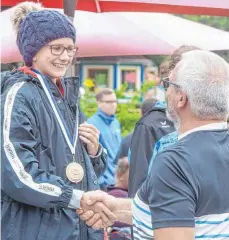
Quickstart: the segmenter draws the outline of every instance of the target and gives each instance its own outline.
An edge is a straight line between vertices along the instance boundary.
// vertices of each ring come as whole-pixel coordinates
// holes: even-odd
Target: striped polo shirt
[[[132,203],[133,221],[134,240],[153,239],[153,230],[156,229],[172,227],[195,227],[195,238],[202,240],[218,239],[216,240],[229,239],[229,131],[226,123],[214,123],[194,129],[179,136],[179,142],[174,145],[167,148],[157,155],[152,165],[147,178],[137,193]]]

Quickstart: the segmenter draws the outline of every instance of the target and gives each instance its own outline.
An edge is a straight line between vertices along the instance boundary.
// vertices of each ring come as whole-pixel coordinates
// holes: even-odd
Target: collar
[[[36,73],[35,73],[31,70],[32,69],[26,66],[22,66],[24,67],[20,67],[17,69],[25,74],[29,75],[33,77],[37,77]]]
[[[192,130],[187,131],[184,133],[179,135],[178,137],[178,141],[191,133],[198,131],[211,130],[216,130],[227,129],[227,122],[216,122],[218,123],[213,123],[204,125],[196,128],[190,129]]]
[[[166,107],[166,102],[164,101],[157,101],[154,107],[164,109],[166,109],[167,105]]]
[[[17,69],[25,74],[29,75],[33,77],[37,78],[37,77],[36,73],[32,70],[33,69],[26,66],[22,66],[24,67],[20,67]],[[64,89],[61,81],[60,78],[57,78],[56,86],[57,86],[62,96],[64,96]],[[51,82],[51,79],[50,80]]]
[[[99,109],[98,111],[98,115],[103,119],[106,124],[111,124],[111,122],[113,122],[115,118],[115,115],[112,115],[110,116],[106,114]]]

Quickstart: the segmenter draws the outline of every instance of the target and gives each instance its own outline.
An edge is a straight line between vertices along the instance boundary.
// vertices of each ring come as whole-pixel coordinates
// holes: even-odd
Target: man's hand
[[[100,132],[99,131],[96,127],[91,124],[89,124],[86,122],[85,122],[79,126],[79,138],[85,143],[87,147],[87,151],[89,155],[94,156],[96,156],[97,153],[99,148],[99,136]]]
[[[83,194],[81,201],[81,209],[77,209],[77,213],[79,214],[81,219],[86,222],[86,224],[90,226],[95,229],[97,229],[107,227],[113,225],[114,222],[118,220],[117,219],[116,215],[112,212],[115,210],[115,198],[111,196],[106,193],[99,190],[96,191],[94,191],[88,192]]]

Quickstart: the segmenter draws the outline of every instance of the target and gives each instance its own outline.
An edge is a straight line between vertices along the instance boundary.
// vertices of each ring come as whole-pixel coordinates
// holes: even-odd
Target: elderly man
[[[162,102],[158,102],[153,108],[138,121],[135,127],[132,138],[130,148],[130,153],[129,157],[130,163],[130,173],[129,182],[128,197],[133,198],[145,180],[146,179],[148,170],[157,154],[166,147],[173,144],[177,142],[177,133],[171,121],[167,118],[166,113],[166,105]],[[174,51],[171,56],[163,61],[160,66],[160,77],[163,78],[168,77],[170,72],[174,69],[176,65],[181,59],[182,54],[186,52],[199,49],[195,46],[183,45]]]
[[[229,170],[229,134],[226,121],[229,114],[229,66],[224,60],[215,54],[205,51],[195,50],[182,55],[182,59],[177,65],[168,80],[163,80],[163,85],[167,91],[166,96],[168,106],[167,111],[170,118],[178,129],[179,135],[178,143],[169,147],[157,155],[147,178],[137,193],[133,201],[129,199],[117,199],[100,192],[101,191],[85,193],[81,201],[82,210],[77,211],[89,226],[96,228],[107,226],[106,218],[113,220],[115,215],[119,221],[134,224],[134,239],[146,239],[165,240],[173,240],[214,239],[229,239],[229,186],[228,182]],[[103,216],[105,210],[107,217]],[[108,212],[104,205],[111,211]]]

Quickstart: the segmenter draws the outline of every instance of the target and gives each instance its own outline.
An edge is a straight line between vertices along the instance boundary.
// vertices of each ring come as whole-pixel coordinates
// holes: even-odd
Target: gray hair
[[[227,62],[223,59],[214,53],[200,50],[195,50],[182,54],[182,60],[178,64],[174,71],[175,78],[175,82],[180,85],[182,90],[186,92],[190,106],[192,111],[197,117],[201,119],[216,120],[225,120],[229,113],[229,66]]]

